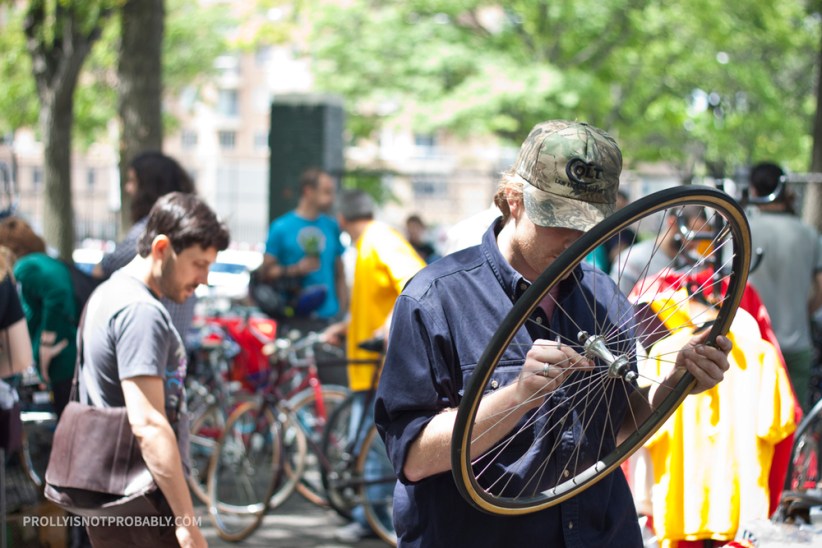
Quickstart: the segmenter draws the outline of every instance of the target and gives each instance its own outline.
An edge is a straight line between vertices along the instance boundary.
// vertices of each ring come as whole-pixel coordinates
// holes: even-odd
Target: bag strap
[[[77,351],[74,374],[70,393],[69,397],[69,401],[79,402],[79,374],[84,362],[83,356],[84,352],[83,335],[83,331],[87,307],[84,307],[80,317],[77,332]]]

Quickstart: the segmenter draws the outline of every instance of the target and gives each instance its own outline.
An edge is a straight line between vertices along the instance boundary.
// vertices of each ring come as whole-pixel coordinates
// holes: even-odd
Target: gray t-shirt
[[[659,249],[659,245],[655,239],[650,239],[635,244],[623,250],[614,261],[611,268],[610,276],[619,286],[620,291],[625,295],[629,295],[636,283],[641,279],[655,274],[667,268],[674,268],[675,260]]]
[[[126,272],[118,271],[92,294],[88,302],[82,332],[83,361],[80,378],[80,402],[102,407],[124,407],[125,403],[120,380],[141,376],[158,376],[164,379],[166,414],[176,433],[184,466],[188,470],[188,449],[189,437],[184,385],[187,363],[186,353],[180,336],[177,332],[166,309],[144,283]]]
[[[753,249],[761,248],[763,252],[761,263],[750,275],[750,281],[756,289],[769,314],[775,334],[782,350],[791,352],[805,350],[812,346],[808,305],[813,288],[813,280],[816,273],[822,270],[822,243],[816,230],[791,214],[762,212],[755,210],[749,213]]]

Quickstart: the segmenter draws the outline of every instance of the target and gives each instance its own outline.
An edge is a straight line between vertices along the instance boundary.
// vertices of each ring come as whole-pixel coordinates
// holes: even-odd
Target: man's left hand
[[[709,389],[721,382],[729,368],[728,355],[732,347],[732,342],[726,337],[722,336],[716,337],[715,346],[705,345],[709,331],[705,332],[692,338],[677,355],[676,367],[683,367],[694,376],[697,382],[691,393],[696,394]]]

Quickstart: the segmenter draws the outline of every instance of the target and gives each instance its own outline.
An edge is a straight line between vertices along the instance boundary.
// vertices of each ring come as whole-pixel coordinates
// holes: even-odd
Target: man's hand
[[[175,534],[178,542],[181,548],[203,548],[208,546],[207,542],[199,528],[195,524],[188,527],[180,526],[176,527]]]
[[[696,394],[709,389],[721,382],[729,368],[729,363],[727,357],[732,347],[731,341],[722,335],[716,338],[716,348],[705,344],[709,331],[705,332],[692,338],[680,351],[677,355],[676,368],[684,368],[693,375],[697,382],[691,393]]]
[[[49,383],[49,377],[48,371],[51,360],[64,350],[68,344],[68,340],[64,339],[55,344],[56,338],[56,333],[51,331],[43,331],[40,338],[39,354],[38,359],[42,377],[45,383]]]
[[[348,323],[343,321],[343,322],[334,323],[327,327],[320,335],[321,342],[341,346],[347,331]]]
[[[528,353],[518,380],[517,392],[519,401],[532,407],[539,405],[542,401],[542,397],[560,387],[565,380],[575,371],[592,371],[595,364],[589,359],[577,353],[572,347],[553,341],[537,339]]]
[[[319,270],[320,266],[319,256],[314,255],[307,255],[290,267],[289,274],[302,276],[315,271]]]

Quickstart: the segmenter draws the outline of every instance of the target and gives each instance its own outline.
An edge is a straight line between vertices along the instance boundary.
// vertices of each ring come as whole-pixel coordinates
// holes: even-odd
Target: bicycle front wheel
[[[225,422],[224,412],[218,404],[211,404],[195,415],[190,428],[190,472],[188,479],[190,489],[201,502],[208,504],[207,484],[209,464],[214,453],[223,430]]]
[[[295,486],[298,493],[311,503],[321,506],[329,506],[328,500],[325,489],[322,484],[321,471],[324,461],[321,448],[323,433],[332,413],[346,398],[349,391],[345,388],[338,386],[330,385],[321,387],[321,401],[317,399],[315,390],[311,388],[302,391],[290,400],[288,406],[291,410],[292,422],[297,424],[305,435],[308,449],[304,456],[304,465],[302,473]],[[286,476],[292,468],[286,458],[285,469]]]
[[[487,345],[469,381],[458,410],[452,445],[452,471],[460,493],[479,510],[509,515],[525,514],[553,506],[590,487],[615,469],[652,436],[693,388],[694,378],[685,371],[673,367],[678,349],[648,360],[644,350],[664,338],[709,330],[706,344],[713,345],[717,336],[727,334],[745,288],[751,253],[750,233],[744,211],[727,195],[713,188],[692,186],[669,189],[641,198],[599,223],[563,252],[532,284],[515,303]],[[553,393],[535,393],[529,407],[539,400],[539,406],[527,412],[511,408],[477,422],[478,411],[486,396],[517,380],[525,354],[537,339],[567,345],[594,362],[594,371],[575,371]],[[582,262],[591,252],[629,228],[648,238],[639,269],[631,246],[612,267],[612,281],[602,272]],[[517,424],[505,434],[499,426],[504,421]],[[547,323],[537,308],[551,311]],[[614,286],[614,281],[630,294],[630,300]],[[677,242],[674,250],[663,242]],[[680,220],[689,219],[685,230]]]
[[[231,541],[239,541],[251,534],[259,525],[268,507],[268,503],[280,478],[282,470],[281,435],[279,424],[269,405],[265,401],[261,403],[247,402],[237,407],[227,420],[222,436],[216,447],[210,464],[208,478],[209,514],[221,538]]]
[[[22,443],[20,453],[22,465],[27,475],[37,488],[42,490],[45,483],[45,474],[52,445],[53,437],[57,422],[57,415],[51,412],[31,411],[21,412],[22,430]]]
[[[341,516],[346,519],[351,519],[351,513],[357,501],[356,483],[353,479],[355,462],[356,440],[352,439],[351,428],[355,394],[351,394],[335,408],[330,417],[323,433],[321,452],[327,465],[320,467],[321,481],[326,493],[326,498],[330,506]]]
[[[365,437],[357,462],[357,477],[361,478],[361,496],[366,518],[369,523],[378,536],[391,545],[396,546],[397,538],[393,522],[393,495],[396,479],[392,464],[388,457],[386,448],[375,426],[372,426]]]

